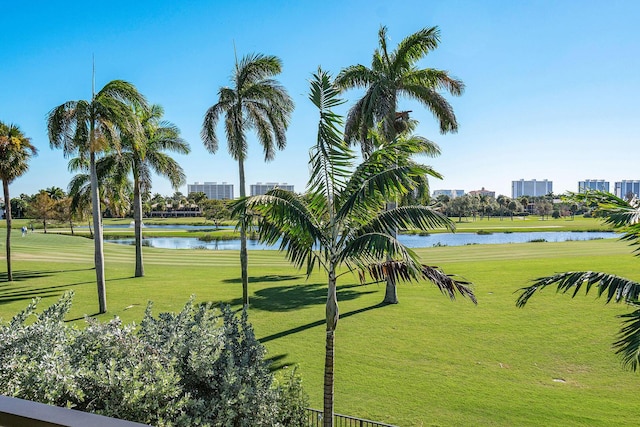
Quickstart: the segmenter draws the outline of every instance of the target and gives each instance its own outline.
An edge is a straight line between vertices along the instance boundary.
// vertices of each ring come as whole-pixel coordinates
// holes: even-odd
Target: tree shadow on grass
[[[325,303],[327,295],[326,284],[315,283],[313,284],[295,284],[273,287],[269,287],[255,291],[253,295],[249,298],[250,307],[260,310],[275,312],[283,312],[295,310],[308,306],[321,305]],[[356,287],[361,287],[361,285],[343,285],[337,287],[338,301],[344,301],[353,300],[365,294],[372,293],[376,291],[358,291],[350,289]],[[230,302],[231,305],[242,305],[242,298],[237,298]]]
[[[290,365],[295,364],[293,363],[284,363],[284,361],[288,355],[289,354],[283,354],[275,355],[273,356],[265,359],[265,360],[269,365],[269,369],[272,373],[279,370]]]
[[[8,291],[0,290],[0,304],[23,300],[30,300],[34,298],[60,295],[60,292],[68,289],[69,285],[56,285],[40,288],[25,288],[18,290],[14,290]]]
[[[7,281],[8,277],[7,272],[0,272],[0,282],[5,282],[0,284],[0,290],[4,288],[4,286],[12,284],[12,283],[26,280],[47,277],[54,275],[52,274],[82,271],[94,270],[93,266],[88,268],[85,268],[69,270],[53,270],[37,271],[21,270],[13,271],[12,274],[13,281],[11,282]]]
[[[259,339],[260,342],[264,344],[265,343],[272,340],[281,338],[289,335],[307,330],[312,328],[321,326],[326,324],[326,319],[323,319],[312,322],[293,328],[273,334],[267,336]],[[361,313],[386,306],[390,304],[384,303],[379,303],[374,305],[367,307],[340,314],[340,319],[342,319]]]
[[[303,277],[302,275],[265,275],[261,276],[252,276],[248,278],[248,283],[269,282],[274,282],[287,281],[299,279]],[[242,278],[235,278],[233,279],[228,279],[222,280],[223,283],[238,284],[242,282]]]

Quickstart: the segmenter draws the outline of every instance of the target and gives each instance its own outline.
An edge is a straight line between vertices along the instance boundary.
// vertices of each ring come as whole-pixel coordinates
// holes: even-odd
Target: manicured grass
[[[594,296],[576,298],[547,292],[534,297],[525,309],[515,308],[516,290],[536,277],[561,271],[585,269],[606,271],[638,280],[637,263],[627,244],[613,240],[428,248],[418,250],[424,261],[474,281],[478,307],[463,298],[452,302],[426,283],[399,286],[399,305],[381,306],[384,285],[356,286],[357,279],[348,273],[339,279],[340,320],[336,334],[336,412],[407,426],[524,426],[637,425],[637,415],[628,405],[636,400],[640,387],[637,374],[624,371],[610,347],[620,326],[616,315],[630,311],[628,307],[597,301]],[[250,319],[277,366],[298,364],[313,407],[321,408],[324,347],[324,307],[327,279],[318,272],[307,280],[276,251],[252,251],[249,255],[251,305]],[[192,293],[198,301],[226,302],[241,307],[238,251],[172,250],[144,248],[146,277],[134,279],[134,247],[106,243],[105,248],[109,314],[97,316],[105,321],[115,315],[127,322],[140,321],[148,300],[154,300],[154,312],[179,310]],[[13,240],[15,283],[0,282],[0,316],[6,321],[36,296],[43,296],[43,307],[54,301],[65,290],[74,289],[76,296],[70,319],[80,319],[97,311],[92,241],[88,239],[30,232],[24,239],[17,232]],[[6,268],[4,257],[0,266],[0,281]],[[499,219],[481,222],[499,225]]]

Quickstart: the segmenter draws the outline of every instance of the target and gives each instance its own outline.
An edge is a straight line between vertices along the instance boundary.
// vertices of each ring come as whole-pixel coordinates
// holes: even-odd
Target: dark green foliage
[[[160,426],[297,426],[303,423],[306,400],[300,381],[293,371],[275,380],[264,358],[265,350],[256,339],[244,313],[239,317],[227,307],[216,309],[209,304],[194,306],[190,300],[179,314],[161,313],[156,319],[151,315],[151,303],[139,328],[123,325],[117,318],[105,324],[89,319],[87,328],[80,330],[66,325],[63,320],[71,306],[72,294],[68,293],[57,303],[39,315],[35,314],[36,302],[14,317],[10,323],[0,327],[0,394],[42,402]]]

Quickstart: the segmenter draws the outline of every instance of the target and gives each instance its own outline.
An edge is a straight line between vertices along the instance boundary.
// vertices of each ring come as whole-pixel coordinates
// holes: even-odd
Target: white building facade
[[[229,184],[225,182],[221,183],[213,182],[206,182],[202,183],[196,182],[193,184],[188,184],[188,194],[202,192],[206,195],[208,199],[227,200],[234,198],[234,191],[233,184]]]
[[[640,197],[640,180],[623,180],[619,182],[615,182],[615,194],[617,197],[625,199],[632,194],[636,197]]]
[[[546,195],[553,192],[553,182],[546,179],[539,181],[534,179],[532,180],[526,180],[522,179],[518,181],[512,181],[512,198],[515,199],[522,196],[528,196],[537,197]]]
[[[250,195],[253,196],[266,194],[269,191],[275,189],[273,188],[278,188],[284,190],[294,192],[294,185],[290,185],[286,183],[264,183],[258,182],[258,183],[250,185]]]
[[[591,190],[609,192],[610,187],[610,183],[602,179],[597,180],[595,179],[586,179],[586,180],[578,182],[578,193],[584,193]]]

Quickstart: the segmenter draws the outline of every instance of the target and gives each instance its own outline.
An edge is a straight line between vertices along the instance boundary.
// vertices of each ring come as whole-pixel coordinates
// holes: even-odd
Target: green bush
[[[79,329],[64,324],[64,317],[71,307],[72,293],[68,293],[41,314],[36,314],[36,300],[0,329],[0,394],[97,413],[108,416],[161,426],[299,426],[304,424],[304,409],[307,403],[299,378],[293,369],[275,376],[270,372],[263,347],[256,339],[245,312],[239,317],[226,306],[217,309],[206,303],[195,307],[191,299],[179,314],[163,313],[153,318],[150,303],[139,328],[122,324],[118,318],[103,324],[89,318],[87,328]]]

